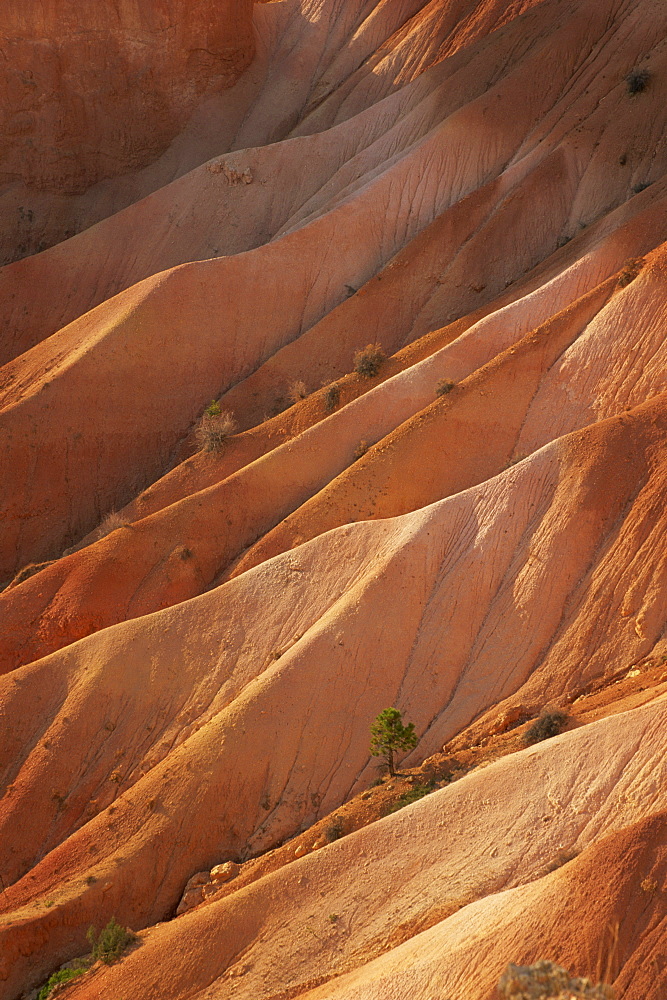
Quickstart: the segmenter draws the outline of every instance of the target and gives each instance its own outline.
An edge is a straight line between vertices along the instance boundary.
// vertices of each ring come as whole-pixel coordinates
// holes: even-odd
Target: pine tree
[[[401,751],[407,751],[415,748],[418,742],[418,738],[414,731],[414,724],[403,725],[400,711],[392,707],[384,710],[380,713],[371,725],[371,740],[370,751],[373,756],[383,757],[387,764],[390,776],[395,776],[394,761],[394,754]]]

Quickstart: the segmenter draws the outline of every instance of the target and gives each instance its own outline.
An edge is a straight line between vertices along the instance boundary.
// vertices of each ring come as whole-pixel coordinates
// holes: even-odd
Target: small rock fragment
[[[212,868],[210,874],[211,880],[218,883],[227,882],[236,876],[240,870],[240,864],[230,861],[228,861]]]
[[[248,166],[242,171],[230,166],[224,161],[218,161],[216,162],[207,164],[207,170],[212,174],[222,173],[227,181],[230,185],[239,184],[250,184],[253,180],[253,174]]]
[[[525,707],[521,704],[509,708],[495,719],[488,731],[489,736],[496,735],[505,732],[517,724],[525,713]]]
[[[177,916],[188,911],[196,906],[204,900],[204,886],[199,886],[185,892],[177,908],[176,913]]]

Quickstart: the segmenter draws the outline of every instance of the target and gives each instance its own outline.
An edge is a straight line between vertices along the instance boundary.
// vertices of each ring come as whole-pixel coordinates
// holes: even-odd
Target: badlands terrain
[[[667,10],[663,0],[282,0],[272,3],[154,0],[105,4],[10,0],[3,28],[0,289],[0,999],[31,997],[61,965],[91,952],[86,932],[114,918],[136,936],[117,963],[98,963],[65,987],[67,1000],[489,1000],[506,966],[545,959],[614,988],[618,1000],[667,998]],[[397,706],[420,738],[391,779],[369,753],[369,724],[387,706]],[[531,745],[525,731],[544,710],[565,714],[562,733]]]

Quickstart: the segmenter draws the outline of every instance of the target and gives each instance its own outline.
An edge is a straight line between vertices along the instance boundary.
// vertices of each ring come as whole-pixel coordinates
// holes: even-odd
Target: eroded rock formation
[[[76,205],[81,233],[0,271],[0,452],[4,474],[0,547],[0,676],[2,799],[0,803],[0,984],[10,1000],[86,949],[86,929],[115,917],[140,935],[120,963],[88,972],[70,986],[72,999],[410,1000],[419,995],[490,1000],[504,968],[550,958],[578,977],[606,980],[624,1000],[664,1000],[666,919],[667,535],[667,145],[667,11],[652,0],[329,2],[286,1],[255,9],[257,56],[251,68],[184,127],[168,151],[125,183],[105,181],[81,195],[47,192],[38,204],[52,222]],[[408,774],[379,787],[368,744],[371,719],[391,704],[414,723],[421,742],[402,765]],[[528,747],[524,730],[549,705],[568,716],[564,733]],[[354,371],[354,353],[377,342],[383,353],[377,372]],[[206,434],[231,415],[217,442],[200,449]]]

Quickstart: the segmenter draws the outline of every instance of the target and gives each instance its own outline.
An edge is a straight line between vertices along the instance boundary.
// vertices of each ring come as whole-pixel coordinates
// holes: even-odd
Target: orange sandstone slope
[[[345,337],[348,360],[367,334],[363,310],[349,317],[340,303],[385,266],[406,266],[396,255],[464,195],[497,179],[494,196],[474,234],[454,225],[448,237],[455,259],[429,261],[430,284],[395,289],[403,298],[401,323],[387,325],[385,349],[392,353],[411,339],[470,312],[547,259],[565,238],[581,233],[573,279],[583,270],[595,235],[612,247],[600,250],[597,281],[620,268],[627,253],[644,253],[661,242],[663,148],[638,137],[637,100],[642,100],[649,133],[666,112],[658,80],[632,101],[622,76],[634,61],[625,36],[627,18],[619,16],[614,33],[598,3],[542,4],[500,30],[503,59],[500,71],[488,38],[453,57],[471,63],[458,70],[459,87],[442,80],[447,59],[380,102],[377,121],[388,128],[362,155],[371,108],[328,131],[266,147],[265,156],[292,158],[287,175],[299,190],[304,141],[315,143],[306,160],[336,171],[332,184],[323,183],[305,218],[294,213],[290,228],[243,252],[174,266],[147,277],[53,332],[63,318],[63,299],[98,286],[98,278],[88,281],[84,270],[74,287],[60,278],[55,289],[33,277],[16,297],[6,294],[9,341],[44,293],[51,316],[42,316],[46,338],[8,363],[0,376],[0,448],[9,479],[2,509],[7,528],[0,553],[0,574],[10,576],[27,563],[52,558],[91,530],[105,513],[124,504],[165,469],[179,441],[213,395],[232,388],[235,408],[246,426],[274,402],[249,379],[238,390],[233,387],[279,350],[307,335],[307,357],[327,355],[330,342]],[[604,66],[613,55],[624,60],[616,78],[588,65],[572,80],[571,62],[596,51],[596,27],[605,43]],[[344,374],[344,356],[327,366],[313,360],[313,384]],[[218,174],[224,197],[247,197],[253,184],[230,184]],[[653,177],[657,182],[622,209],[637,177]],[[546,90],[525,85],[542,74],[547,55],[556,62]],[[605,173],[606,191],[595,181],[602,147],[615,167]],[[536,197],[544,197],[544,219],[535,227],[532,210]],[[268,214],[285,199],[279,186],[265,203]],[[648,214],[644,227],[632,227],[632,216]],[[656,35],[644,38],[639,30],[635,44],[650,46]],[[542,120],[552,125],[546,136],[535,131]],[[246,167],[245,153],[232,164],[241,173]],[[544,18],[551,10],[553,31],[545,33]],[[323,317],[336,312],[336,321],[321,329]],[[491,82],[487,90],[480,83],[482,68]],[[615,154],[628,147],[623,168]],[[345,149],[351,160],[336,170]],[[571,258],[560,257],[561,276]],[[600,216],[610,213],[610,233]],[[342,331],[353,323],[354,337]]]
[[[0,108],[4,113],[6,142],[0,161],[0,202],[6,222],[0,237],[0,260],[12,260],[44,249],[133,204],[219,154],[255,147],[294,135],[315,133],[359,112],[422,73],[427,67],[510,21],[542,0],[486,0],[452,0],[424,5],[418,1],[379,3],[358,0],[335,6],[318,0],[297,4],[277,3],[252,7],[250,0],[199,0],[195,11],[183,0],[155,0],[150,6],[131,0],[109,9],[72,0],[59,0],[46,9],[34,0],[8,0],[9,10],[0,30],[9,68],[0,84]],[[48,273],[60,268],[58,252],[45,258]],[[151,213],[138,212],[144,226],[151,226]],[[17,272],[26,277],[35,269],[27,262]],[[79,259],[84,264],[87,256],[80,244]]]
[[[3,122],[3,143],[0,152],[0,197],[7,223],[0,241],[0,260],[24,256],[63,236],[65,227],[74,232],[79,226],[64,207],[97,183],[151,164],[182,130],[201,97],[233,85],[253,59],[255,47],[252,19],[252,0],[200,0],[194,9],[184,0],[164,0],[148,5],[132,0],[105,6],[86,0],[62,0],[46,5],[35,0],[7,0],[3,7],[0,41],[3,53],[3,74],[0,80],[0,112]]]
[[[69,217],[79,234],[0,270],[0,445],[3,463],[0,618],[0,999],[15,1000],[86,949],[86,929],[115,917],[139,933],[137,944],[115,966],[97,966],[67,987],[72,999],[396,1000],[441,994],[454,1000],[490,1000],[505,964],[550,957],[579,974],[604,974],[624,1000],[663,1000],[667,994],[665,869],[667,617],[667,338],[667,12],[657,0],[456,0],[356,2],[287,0],[253,9],[257,58],[229,89],[206,95],[194,78],[175,92],[168,138],[156,118],[150,164],[128,131],[129,174],[107,179],[101,128],[112,121],[103,90],[82,193],[65,181],[12,178],[0,195],[9,241],[20,256],[13,198],[31,207],[26,247],[58,240]],[[419,742],[406,767],[464,748],[481,754],[499,732],[554,705],[570,706],[573,720],[563,734],[536,747],[512,750],[448,785],[447,758],[435,793],[328,845],[303,834],[347,803],[367,803],[376,770],[368,748],[369,722],[390,704],[415,723]],[[187,880],[223,861],[249,862],[280,846],[261,869],[176,917]],[[198,450],[197,421],[213,398],[236,417],[237,431],[216,451]],[[192,21],[172,3],[175,47],[201,27],[225,33],[226,7]],[[354,352],[377,340],[386,356],[375,376],[352,371]],[[576,714],[577,698],[605,691],[593,715]],[[54,94],[68,108],[72,94],[56,84]]]
[[[189,875],[228,856],[246,857],[284,840],[370,782],[367,724],[384,704],[399,703],[418,726],[421,756],[433,752],[492,704],[512,698],[531,711],[666,646],[659,641],[664,623],[664,396],[656,401],[568,436],[480,486],[403,517],[338,528],[191,602],[99,633],[3,678],[3,703],[13,725],[4,733],[2,751],[10,782],[3,803],[3,852],[9,885],[3,897],[3,973],[13,989],[83,949],[87,925],[112,914],[138,928],[170,915]],[[656,759],[641,764],[642,783],[627,799],[646,816],[662,803],[665,720],[647,709],[648,735],[632,737],[626,721],[608,720],[622,755],[632,746],[655,747]],[[562,804],[562,821],[626,823],[636,816],[598,802],[578,814]],[[624,765],[609,763],[605,781],[615,788]],[[581,781],[588,783],[576,744],[571,749]],[[549,853],[557,843],[536,837],[535,851]],[[216,977],[225,975],[230,957],[217,954]],[[398,865],[406,846],[392,835]],[[585,745],[608,753],[592,734]],[[502,809],[524,807],[510,797]]]
[[[243,997],[368,998],[419,996],[491,997],[508,955],[531,962],[549,949],[580,973],[596,967],[617,980],[623,996],[657,1000],[664,995],[665,975],[661,960],[666,929],[663,893],[666,876],[664,805],[644,819],[617,799],[629,782],[636,791],[638,760],[616,754],[609,730],[628,726],[627,737],[641,739],[647,768],[660,768],[660,759],[646,756],[646,746],[665,722],[663,701],[662,720],[643,718],[646,728],[637,733],[638,712],[622,716],[615,727],[602,723],[544,751],[525,751],[506,769],[499,763],[429,797],[242,890],[144,933],[139,947],[119,965],[74,986],[71,996],[83,999],[157,995],[168,984],[169,996]],[[576,859],[552,872],[543,873],[545,850],[555,853],[564,844]],[[624,774],[611,793],[609,769],[617,767]],[[588,768],[598,763],[608,775],[606,782]],[[564,797],[578,816],[566,816],[560,806]],[[535,826],[549,832],[535,838]],[[610,809],[614,820],[601,820]]]

